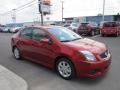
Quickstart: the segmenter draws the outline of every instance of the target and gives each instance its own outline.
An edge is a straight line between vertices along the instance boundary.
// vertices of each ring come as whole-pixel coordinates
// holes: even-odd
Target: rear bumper
[[[91,32],[87,30],[78,30],[77,32],[80,34],[89,34]]]
[[[109,35],[117,34],[117,32],[102,32],[102,34]]]
[[[108,70],[111,62],[111,57],[110,59],[105,61],[104,59],[104,61],[92,62],[83,62],[81,63],[80,61],[78,65],[77,63],[77,76],[80,77],[85,77],[96,78],[104,75]]]
[[[103,29],[102,34],[108,35],[112,35],[117,33],[119,31],[115,30],[110,30],[106,31],[104,30]]]

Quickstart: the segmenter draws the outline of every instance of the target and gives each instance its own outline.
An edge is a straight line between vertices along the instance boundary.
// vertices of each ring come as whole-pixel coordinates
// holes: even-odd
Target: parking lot
[[[54,71],[52,71],[47,68],[29,61],[25,60],[19,61],[15,60],[13,56],[12,55],[11,50],[10,41],[12,34],[6,33],[0,33],[0,64],[9,69],[16,74],[21,77],[27,82],[29,90],[120,90],[120,76],[120,65],[119,67],[120,61],[120,36],[118,37],[100,37],[99,35],[92,37],[87,37],[93,39],[104,43],[108,45],[108,46],[111,51],[113,57],[112,58],[112,63],[109,72],[103,77],[94,79],[86,78],[76,78],[69,81],[63,79],[58,76],[57,75]],[[88,36],[84,36],[86,37]]]

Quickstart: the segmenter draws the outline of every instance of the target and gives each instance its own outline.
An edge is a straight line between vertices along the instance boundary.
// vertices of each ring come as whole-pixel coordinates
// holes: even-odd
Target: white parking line
[[[28,90],[28,86],[26,81],[20,77],[9,70],[4,67],[0,65],[0,90]]]

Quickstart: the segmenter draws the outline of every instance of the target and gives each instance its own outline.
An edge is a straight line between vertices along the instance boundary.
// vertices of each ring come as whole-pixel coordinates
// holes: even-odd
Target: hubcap
[[[17,60],[20,56],[19,52],[17,48],[14,49],[14,55],[16,59],[17,57]]]
[[[61,76],[62,75],[64,77],[69,77],[71,75],[71,71],[72,71],[70,66],[69,63],[65,62],[66,61],[61,61],[58,65],[58,70]]]

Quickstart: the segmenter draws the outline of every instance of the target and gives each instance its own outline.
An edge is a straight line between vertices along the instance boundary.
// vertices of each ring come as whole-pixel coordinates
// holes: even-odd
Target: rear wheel
[[[13,50],[13,52],[15,59],[20,60],[21,58],[20,52],[18,48],[16,47],[14,47]]]
[[[64,79],[68,80],[73,78],[75,74],[74,66],[73,66],[72,62],[65,58],[62,58],[58,60],[56,64],[56,69],[58,74]]]

